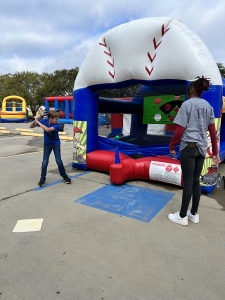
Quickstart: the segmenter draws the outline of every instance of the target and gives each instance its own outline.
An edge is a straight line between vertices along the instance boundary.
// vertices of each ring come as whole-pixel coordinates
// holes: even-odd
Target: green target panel
[[[181,105],[185,99],[184,95],[177,96],[171,95],[164,95],[160,96],[152,96],[144,97],[144,107],[143,120],[143,124],[173,124],[173,121],[178,112]]]

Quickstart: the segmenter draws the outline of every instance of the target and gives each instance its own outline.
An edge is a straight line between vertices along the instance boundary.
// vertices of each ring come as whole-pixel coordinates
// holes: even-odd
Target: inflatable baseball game
[[[173,121],[182,103],[186,99],[187,85],[198,76],[204,76],[211,79],[210,90],[202,96],[213,106],[216,120],[216,127],[221,160],[225,159],[225,139],[221,140],[220,132],[222,113],[222,106],[223,86],[221,76],[216,63],[211,54],[201,39],[184,24],[180,20],[164,17],[142,19],[123,24],[110,30],[100,37],[88,54],[82,65],[75,81],[73,98],[74,102],[73,110],[74,128],[74,154],[72,166],[81,169],[91,169],[109,172],[112,183],[120,184],[130,179],[140,178],[160,181],[182,186],[182,177],[179,156],[175,159],[170,158],[168,146],[174,132]],[[115,113],[115,106],[117,109],[116,113],[132,114],[131,121],[130,134],[117,140],[98,136],[98,115],[104,105],[105,113]],[[209,136],[207,155],[201,177],[201,184],[202,192],[210,194],[217,183],[218,173],[217,167],[213,165],[210,141]],[[131,100],[118,101],[114,98],[108,101],[99,102],[98,91],[102,89],[116,89],[141,83],[141,88]],[[148,124],[154,126],[164,126],[165,130],[164,134],[148,134],[147,129]]]

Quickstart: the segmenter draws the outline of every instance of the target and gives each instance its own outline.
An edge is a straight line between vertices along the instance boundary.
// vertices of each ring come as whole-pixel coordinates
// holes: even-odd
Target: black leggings
[[[185,217],[187,213],[188,207],[192,196],[192,204],[191,213],[193,214],[197,213],[201,194],[200,181],[200,177],[205,157],[201,155],[197,147],[193,148],[189,148],[188,146],[181,151],[181,155],[180,159],[184,185],[183,187],[182,204],[180,214],[181,217]]]

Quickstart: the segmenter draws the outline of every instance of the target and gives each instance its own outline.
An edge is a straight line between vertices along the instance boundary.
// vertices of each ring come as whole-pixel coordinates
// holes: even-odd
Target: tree
[[[79,69],[80,68],[74,68],[76,69],[65,70],[67,69],[60,70],[56,70],[53,74],[43,73],[42,76],[43,85],[41,89],[41,93],[43,97],[52,96],[62,96],[73,95],[73,92],[74,82],[78,73]]]
[[[221,77],[225,77],[225,68],[223,64],[221,63],[217,63],[217,65],[219,69],[221,76]]]
[[[65,70],[57,70],[52,74],[45,73],[41,74],[34,72],[24,72],[12,74],[0,75],[0,97],[1,101],[5,96],[15,95],[23,97],[26,101],[27,107],[31,109],[34,116],[40,106],[44,105],[44,101],[45,97],[50,96],[61,96],[72,95],[73,93],[74,82],[80,68],[74,68],[76,69]]]
[[[27,107],[31,109],[33,115],[35,115],[38,108],[42,105],[43,105],[43,99],[38,98],[38,91],[40,88],[42,84],[41,77],[41,75],[35,72],[20,72],[22,73],[17,72],[9,77],[6,81],[4,86],[4,90],[5,96],[13,95],[17,95],[23,97],[26,101]]]
[[[0,103],[2,103],[3,98],[9,95],[8,92],[10,93],[11,88],[12,88],[8,83],[10,79],[12,76],[11,74],[7,74],[3,75],[3,73],[0,77]]]

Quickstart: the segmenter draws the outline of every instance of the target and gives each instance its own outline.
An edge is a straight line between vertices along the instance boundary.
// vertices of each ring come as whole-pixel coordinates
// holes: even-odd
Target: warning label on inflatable
[[[182,174],[181,167],[180,165],[163,162],[156,161],[152,161],[150,164],[149,171],[149,176],[151,180],[155,180],[173,184],[181,186],[181,176]]]

